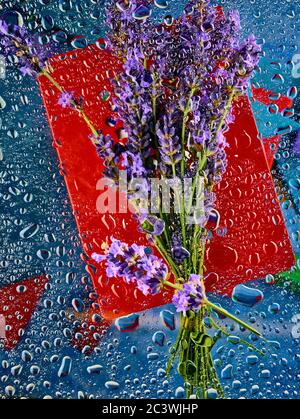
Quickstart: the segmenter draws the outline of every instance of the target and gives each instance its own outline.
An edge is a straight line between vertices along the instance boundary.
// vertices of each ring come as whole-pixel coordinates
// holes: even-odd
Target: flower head
[[[183,289],[176,292],[173,297],[172,301],[176,308],[178,312],[182,312],[185,316],[189,310],[196,312],[200,310],[201,304],[204,298],[205,298],[205,294],[203,286],[201,281],[202,279],[201,275],[191,274],[188,281],[183,285]]]
[[[158,139],[160,150],[161,160],[164,165],[176,165],[182,158],[181,151],[181,147],[177,130],[176,119],[176,110],[174,106],[170,106],[163,115],[160,121],[157,123],[156,132]]]
[[[300,130],[298,130],[297,133],[294,145],[293,146],[293,150],[295,154],[295,155],[299,156],[300,154]]]
[[[127,169],[128,174],[132,177],[140,177],[144,176],[147,172],[144,166],[143,167],[143,162],[141,157],[139,154],[133,153],[129,151],[122,153],[122,155],[123,160],[122,161],[122,166]]]
[[[8,25],[4,20],[0,20],[0,33],[4,35],[7,35],[8,33]]]
[[[237,10],[233,10],[229,12],[229,18],[235,30],[239,30],[241,28],[240,17],[239,12]]]
[[[248,88],[249,82],[260,56],[260,48],[253,35],[241,41],[239,13],[235,11],[225,14],[217,7],[212,6],[209,1],[189,0],[182,16],[177,19],[166,19],[161,25],[149,18],[153,0],[123,0],[118,2],[108,2],[107,15],[109,45],[124,64],[113,80],[115,103],[128,136],[120,161],[127,174],[129,184],[140,176],[150,184],[149,179],[156,178],[182,182],[185,178],[204,179],[204,211],[194,211],[192,223],[205,227],[216,201],[213,189],[221,180],[227,166],[226,148],[228,144],[224,135],[233,119],[231,109],[234,98]],[[179,265],[192,254],[189,243],[173,243],[169,240],[176,231],[183,230],[184,217],[175,209],[180,205],[179,188],[174,187],[170,193],[170,207],[168,226],[163,237],[170,257]],[[156,216],[163,208],[162,194],[154,192],[154,197],[160,206],[157,211],[149,208],[149,214],[136,214],[141,228],[147,234],[160,236],[165,230],[164,217]],[[113,177],[117,168],[112,166],[115,157],[107,159]],[[108,141],[105,145],[101,144],[101,151],[115,150]],[[191,207],[196,202],[196,188],[192,188]],[[185,235],[193,234],[191,225],[186,228]],[[205,235],[201,231],[199,235],[200,241]],[[184,295],[179,294],[177,298],[184,299]]]
[[[70,107],[71,107],[71,104],[74,99],[73,98],[73,94],[68,92],[62,92],[59,98],[57,103],[63,107],[63,108]]]
[[[31,67],[28,64],[24,64],[26,65],[20,67],[20,71],[23,76],[27,75],[31,76],[35,73],[34,72]]]
[[[110,135],[108,135],[104,136],[100,131],[98,137],[92,137],[95,139],[97,154],[105,161],[103,162],[108,162],[113,160],[116,159],[115,148],[115,144]]]
[[[168,272],[167,267],[161,259],[152,254],[151,248],[135,244],[129,245],[112,237],[111,245],[108,247],[103,255],[93,253],[92,258],[99,263],[106,261],[106,273],[109,278],[114,277],[121,277],[128,283],[135,283],[138,289],[146,295],[151,294],[155,294],[159,291]]]
[[[2,19],[0,22],[0,42],[1,52],[6,55],[13,55],[17,56],[20,70],[23,75],[29,75],[34,76],[40,72],[41,72],[45,65],[48,58],[48,52],[46,48],[38,43],[34,36],[29,33],[24,26],[13,25]]]

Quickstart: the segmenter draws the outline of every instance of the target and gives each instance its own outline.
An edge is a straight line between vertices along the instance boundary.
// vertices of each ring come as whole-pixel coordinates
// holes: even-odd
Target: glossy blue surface
[[[59,171],[57,157],[52,145],[51,134],[36,84],[29,78],[22,79],[13,64],[7,60],[6,78],[0,81],[0,95],[6,106],[1,103],[0,118],[0,186],[1,207],[0,214],[0,235],[2,243],[0,250],[0,286],[17,282],[34,274],[47,273],[50,284],[41,301],[19,346],[11,351],[0,351],[0,396],[8,395],[42,398],[46,396],[68,398],[88,397],[153,398],[170,398],[180,394],[181,378],[175,373],[168,378],[163,375],[168,346],[175,339],[177,331],[170,331],[163,323],[159,315],[162,309],[175,310],[172,306],[154,309],[140,314],[140,325],[134,333],[122,333],[113,325],[100,342],[96,351],[91,355],[82,354],[73,348],[68,337],[74,328],[74,322],[67,316],[73,298],[82,298],[87,309],[91,303],[89,297],[92,287],[79,254],[82,250],[63,179]],[[298,314],[300,320],[299,296],[293,293],[288,286],[268,285],[262,280],[248,285],[260,289],[264,294],[264,300],[251,309],[232,302],[229,298],[211,297],[232,311],[238,311],[241,316],[263,330],[267,339],[279,343],[253,342],[267,350],[266,356],[262,357],[239,345],[222,346],[227,341],[219,342],[215,350],[218,367],[224,385],[227,397],[266,398],[299,398],[300,360]],[[299,26],[299,5],[297,1],[257,0],[223,1],[219,3],[226,9],[239,8],[245,33],[254,32],[261,41],[265,53],[260,68],[253,81],[256,85],[285,94],[292,85],[300,88],[300,78],[292,77],[291,62],[300,49]],[[0,13],[14,10],[20,13],[28,27],[34,32],[42,32],[49,37],[51,53],[56,53],[71,49],[74,35],[84,35],[86,44],[94,42],[105,33],[103,21],[103,1],[60,1],[36,0],[29,2],[3,0],[0,6]],[[293,118],[270,114],[265,106],[255,102],[254,111],[260,132],[265,136],[272,136],[278,127],[291,126],[290,133],[282,139],[272,172],[276,184],[278,195],[286,198],[282,207],[295,253],[299,255],[299,177],[300,163],[291,151],[296,133],[299,128],[299,96],[296,96]],[[172,0],[168,9],[156,9],[152,17],[159,19],[169,13],[175,17],[181,13],[184,2]],[[21,230],[32,224],[36,224],[31,237],[22,237]],[[232,334],[248,337],[248,333],[241,333],[232,326]],[[23,361],[25,349],[33,356],[31,360]],[[283,79],[280,83],[274,81],[274,74],[280,74]],[[157,332],[165,333],[165,339],[160,338],[152,336]],[[63,361],[68,375],[61,375]],[[102,369],[97,367],[87,370],[94,365],[103,365]],[[164,342],[163,346],[157,345],[154,341]]]

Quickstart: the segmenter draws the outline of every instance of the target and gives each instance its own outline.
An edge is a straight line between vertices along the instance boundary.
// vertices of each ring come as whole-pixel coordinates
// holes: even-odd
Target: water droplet
[[[280,312],[280,305],[277,303],[273,303],[268,306],[268,311],[272,314],[276,314]]]
[[[80,312],[79,313],[84,311],[85,310],[85,306],[82,300],[78,298],[74,298],[72,301],[72,305],[76,312]]]
[[[0,96],[0,110],[1,110],[5,109],[6,105],[6,102],[2,96]]]
[[[154,2],[157,7],[160,8],[164,9],[168,7],[168,1],[166,0],[155,0]]]
[[[232,295],[232,299],[233,301],[246,306],[248,307],[252,307],[258,303],[262,300],[264,296],[262,292],[260,290],[248,287],[242,284],[238,284],[233,290]]]
[[[136,330],[139,325],[139,315],[135,314],[132,314],[130,315],[118,318],[115,322],[115,324],[118,330],[122,332],[128,332]]]
[[[21,238],[26,239],[32,238],[39,230],[39,226],[40,225],[32,223],[34,224],[31,224],[22,229],[19,234]]]
[[[98,364],[94,364],[96,365],[88,366],[87,368],[87,372],[90,374],[101,374],[99,373],[103,370],[103,366]]]
[[[165,341],[166,337],[165,333],[161,331],[158,331],[153,334],[152,339],[153,343],[157,344],[159,346],[163,346]]]
[[[109,381],[105,382],[105,387],[110,390],[117,390],[119,387],[119,383],[115,381]]]
[[[69,356],[65,356],[62,361],[61,365],[58,372],[58,377],[64,377],[68,376],[71,372],[72,366],[72,360]]]
[[[292,99],[292,100],[296,98],[298,93],[297,88],[296,86],[292,86],[294,87],[290,87],[288,90],[287,94],[288,98]]]
[[[233,377],[233,365],[229,364],[227,365],[222,369],[221,373],[221,377],[224,379],[232,379]]]
[[[160,313],[160,317],[162,320],[165,326],[171,330],[174,330],[175,328],[175,318],[174,313],[168,310],[162,310]]]
[[[148,18],[151,14],[151,10],[148,6],[142,5],[135,9],[133,13],[133,17],[138,20],[144,20]]]
[[[42,27],[46,30],[51,30],[54,26],[54,22],[53,18],[49,15],[46,15],[42,17],[41,21]]]

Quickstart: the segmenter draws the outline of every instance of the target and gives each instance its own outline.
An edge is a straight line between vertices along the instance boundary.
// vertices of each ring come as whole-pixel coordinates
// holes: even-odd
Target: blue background
[[[73,348],[68,337],[76,325],[68,313],[72,310],[72,298],[81,298],[87,309],[91,303],[88,297],[92,287],[80,256],[82,249],[55,151],[52,147],[52,138],[37,86],[32,79],[21,77],[12,61],[8,59],[5,80],[0,80],[0,192],[1,201],[0,220],[0,286],[17,282],[35,274],[47,273],[49,284],[18,347],[11,351],[0,350],[0,396],[5,397],[13,393],[16,397],[91,398],[168,398],[182,395],[182,381],[176,372],[166,379],[162,370],[168,355],[168,346],[173,342],[177,332],[166,328],[159,315],[162,309],[175,310],[172,306],[154,309],[140,314],[140,325],[134,333],[120,333],[113,325],[99,343],[96,351],[89,356]],[[254,342],[267,350],[266,356],[258,358],[253,366],[249,364],[250,349],[220,342],[215,350],[219,373],[225,368],[231,373],[222,380],[227,397],[266,398],[299,398],[300,358],[299,339],[292,338],[300,327],[294,316],[300,312],[296,286],[292,289],[288,280],[284,281],[283,286],[266,284],[263,279],[251,284],[264,292],[265,299],[251,310],[232,302],[229,298],[211,297],[263,330],[266,338],[277,343]],[[295,54],[300,54],[299,19],[299,5],[297,1],[257,0],[227,1],[214,2],[223,6],[227,10],[236,8],[240,11],[244,34],[254,32],[263,47],[264,54],[253,84],[285,94],[291,86],[300,86],[300,78],[292,78],[292,61]],[[75,35],[82,35],[81,44],[86,45],[94,42],[105,33],[102,1],[36,0],[32,1],[1,1],[0,12],[18,11],[29,29],[40,36],[40,41],[46,44],[52,54],[72,49],[79,45],[73,41]],[[266,106],[256,103],[253,107],[259,129],[264,137],[273,135],[278,127],[288,127],[289,134],[283,137],[272,171],[278,194],[286,196],[283,211],[295,253],[299,254],[299,182],[299,160],[292,154],[292,146],[299,126],[299,95],[294,106],[295,115],[291,118],[270,114]],[[153,18],[160,20],[165,14],[180,15],[185,2],[172,0],[167,10],[154,9]],[[70,375],[61,378],[58,373],[65,355],[72,359]],[[164,347],[157,346],[152,340],[153,334],[161,330],[166,336]],[[89,374],[87,367],[98,364],[104,366],[99,374]],[[228,323],[233,333],[253,339],[248,333],[241,332]],[[269,308],[275,302],[281,307],[277,314],[273,314]],[[32,360],[23,362],[24,350],[31,352]],[[33,224],[30,238],[20,232]],[[53,28],[47,28],[46,16],[53,17]],[[57,338],[61,338],[61,345],[57,347]],[[116,382],[113,386],[108,386],[110,381]]]

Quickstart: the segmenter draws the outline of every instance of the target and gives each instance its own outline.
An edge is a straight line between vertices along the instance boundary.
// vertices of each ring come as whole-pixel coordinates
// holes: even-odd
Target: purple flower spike
[[[41,72],[47,60],[47,55],[48,53],[47,48],[39,44],[35,37],[30,34],[24,26],[20,26],[8,24],[4,20],[0,20],[0,46],[2,51],[7,55],[18,55],[18,62],[20,66],[20,69],[23,75],[28,75],[35,76]]]
[[[99,156],[106,161],[107,161],[111,160],[115,158],[114,145],[114,143],[109,134],[105,136],[100,132],[98,137],[97,138],[98,143],[96,145],[96,149]],[[92,137],[95,138],[96,140],[96,137]]]
[[[241,29],[240,19],[240,15],[238,11],[236,10],[232,10],[234,11],[229,12],[229,18],[235,30],[237,30]]]
[[[154,229],[152,233],[154,235],[159,236],[164,232],[165,228],[165,222],[163,220],[159,219],[157,219],[154,224]]]
[[[168,273],[166,265],[162,261],[162,260],[154,256],[149,256],[147,257],[143,257],[141,260],[141,265],[143,268],[143,274],[139,279],[137,276],[137,288],[141,290],[144,295],[152,294],[153,295],[157,294],[161,289],[163,285],[162,283]]]
[[[0,33],[4,35],[7,35],[8,33],[8,26],[6,22],[2,20],[0,20]]]
[[[151,73],[149,71],[145,71],[143,75],[143,77],[141,81],[141,87],[146,88],[150,87],[152,84],[153,83],[153,79]]]
[[[176,112],[175,108],[172,105],[166,112],[161,121],[157,125],[156,133],[158,138],[160,149],[162,162],[166,165],[174,165],[178,163],[182,158],[181,153],[181,148],[179,138],[176,127],[175,122],[176,116],[175,118]]]
[[[105,259],[106,261],[106,255],[96,254],[98,253],[94,253],[91,255],[92,259],[93,259],[98,263],[100,263],[104,261]]]
[[[176,292],[173,297],[172,301],[176,308],[178,312],[182,312],[186,317],[186,313],[190,310],[196,312],[200,310],[202,301],[205,297],[205,292],[201,281],[202,277],[199,275],[191,274],[188,281],[183,285],[183,289]]]
[[[146,170],[143,165],[143,162],[140,155],[138,154],[127,151],[127,152],[122,153],[123,160],[122,163],[123,167],[127,170],[128,174],[132,176],[133,177],[141,177],[145,175],[146,174]]]
[[[163,260],[153,255],[151,249],[148,247],[140,246],[136,244],[129,245],[114,238],[112,238],[112,243],[106,250],[104,255],[93,253],[92,258],[99,263],[106,260],[106,273],[108,278],[115,277],[119,277],[124,278],[127,283],[136,283],[136,287],[145,295],[158,293],[163,285],[163,281],[167,275],[168,270]]]
[[[63,108],[70,107],[71,107],[71,103],[73,99],[73,94],[71,93],[66,92],[62,92],[59,98],[57,103],[63,107]]]
[[[300,130],[298,130],[295,141],[293,148],[294,154],[298,156],[300,155]]]
[[[35,73],[32,68],[28,65],[27,65],[20,67],[20,71],[24,77],[25,76],[27,75],[31,76]]]

